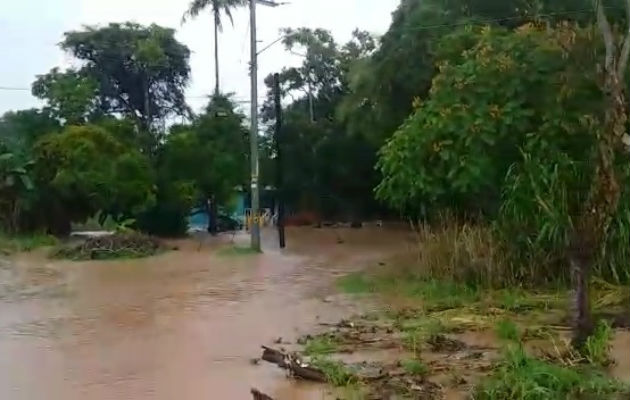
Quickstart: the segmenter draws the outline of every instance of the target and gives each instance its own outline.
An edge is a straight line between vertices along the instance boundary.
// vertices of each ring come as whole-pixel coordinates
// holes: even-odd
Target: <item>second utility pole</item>
[[[284,197],[282,153],[282,113],[280,84],[280,78],[278,73],[273,74],[273,88],[275,108],[275,115],[276,119],[275,132],[276,162],[276,189],[277,209],[278,213],[277,218],[277,223],[279,242],[279,247],[284,249],[286,245],[285,240],[284,211]]]
[[[257,74],[257,45],[256,22],[256,0],[250,0],[250,14],[251,66],[250,74],[251,78],[251,117],[250,136],[251,180],[251,248],[256,251],[260,251],[261,247],[260,242],[259,181],[258,144],[258,131]]]

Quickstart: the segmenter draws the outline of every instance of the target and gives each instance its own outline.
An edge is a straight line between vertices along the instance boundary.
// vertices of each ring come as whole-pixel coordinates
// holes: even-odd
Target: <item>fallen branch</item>
[[[254,388],[252,388],[251,391],[252,397],[253,395],[253,400],[274,400],[273,398],[265,394]]]
[[[268,362],[278,365],[278,367],[287,369],[288,365],[285,361],[289,356],[285,353],[262,345],[263,353],[261,359]]]
[[[279,367],[288,370],[292,376],[307,380],[319,382],[326,382],[327,378],[324,372],[317,368],[312,366],[307,363],[302,361],[296,354],[291,354],[265,346],[262,346],[263,349],[262,360],[275,364]]]

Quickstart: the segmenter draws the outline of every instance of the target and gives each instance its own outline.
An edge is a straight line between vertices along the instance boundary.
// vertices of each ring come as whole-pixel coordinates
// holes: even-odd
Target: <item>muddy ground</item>
[[[279,349],[289,354],[294,351],[304,364],[322,370],[328,381],[339,387],[329,389],[325,398],[346,399],[470,399],[476,385],[496,368],[507,345],[523,346],[530,355],[560,365],[573,366],[588,362],[583,357],[572,352],[570,345],[570,327],[557,325],[537,316],[511,312],[499,308],[487,310],[466,307],[439,311],[407,308],[358,315],[332,323],[321,323],[313,333],[302,336],[293,346],[289,343],[270,344],[271,348]],[[624,327],[614,329],[610,346],[610,358],[604,371],[625,384],[630,385],[630,331]],[[514,321],[519,330],[518,338],[508,344],[497,331],[496,326],[503,320]],[[317,361],[321,358],[335,362],[349,374],[338,381],[336,371],[330,372]]]
[[[630,384],[630,332],[626,319],[613,317],[628,314],[627,305],[597,307],[598,314],[606,314],[606,322],[611,325],[610,338],[606,351],[606,359],[597,361],[576,352],[570,345],[571,329],[568,323],[568,298],[565,293],[543,293],[496,291],[479,294],[465,294],[451,293],[445,287],[443,299],[412,297],[394,292],[363,295],[362,299],[380,298],[378,310],[356,315],[336,322],[320,322],[317,330],[303,336],[295,344],[280,346],[282,351],[300,359],[302,364],[322,371],[328,382],[339,388],[327,391],[327,398],[362,399],[471,399],[476,385],[499,367],[506,350],[522,349],[531,357],[555,365],[573,368],[596,368],[606,375],[618,379],[624,387],[617,398],[626,398]],[[293,371],[288,367],[289,372],[299,377],[301,370]]]
[[[321,399],[327,388],[321,385],[288,380],[282,370],[253,365],[250,360],[259,355],[260,344],[278,339],[294,342],[304,333],[317,328],[320,320],[334,321],[370,308],[369,303],[353,301],[331,290],[338,276],[364,268],[404,248],[407,234],[400,230],[367,227],[363,229],[290,229],[287,234],[288,250],[281,252],[276,248],[274,231],[263,234],[265,254],[255,255],[229,251],[232,237],[177,242],[178,250],[143,259],[81,262],[49,260],[45,250],[0,259],[0,399],[24,400],[121,399],[251,399],[250,388],[254,386],[278,399]],[[248,236],[238,235],[232,239],[238,244],[247,244]]]

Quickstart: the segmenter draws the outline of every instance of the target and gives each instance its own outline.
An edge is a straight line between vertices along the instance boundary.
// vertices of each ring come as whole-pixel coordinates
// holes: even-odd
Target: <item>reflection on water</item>
[[[274,244],[275,233],[266,231],[266,252],[261,255],[216,255],[217,241],[205,241],[198,252],[198,242],[178,242],[180,250],[141,260],[94,262],[49,261],[40,253],[24,255],[0,262],[0,371],[0,399],[250,399],[249,388],[256,387],[278,399],[322,399],[322,386],[288,381],[282,371],[267,365],[255,366],[248,361],[260,354],[260,346],[279,336],[292,341],[302,332],[312,329],[320,318],[333,320],[357,310],[349,301],[322,302],[334,277],[381,259],[392,250],[405,246],[405,231],[373,228],[344,230],[302,228],[288,230],[288,249],[281,253]],[[247,237],[236,236],[237,241],[247,241]]]

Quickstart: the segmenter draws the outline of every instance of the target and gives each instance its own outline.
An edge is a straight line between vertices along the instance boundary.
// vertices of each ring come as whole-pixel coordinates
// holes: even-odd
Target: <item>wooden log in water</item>
[[[265,394],[254,388],[252,388],[251,391],[252,397],[253,395],[253,400],[274,400],[273,398]]]
[[[268,362],[276,364],[281,368],[286,369],[294,376],[302,379],[319,382],[326,382],[327,380],[326,375],[319,369],[303,362],[297,357],[297,356],[265,346],[262,346],[263,350],[262,359]]]

